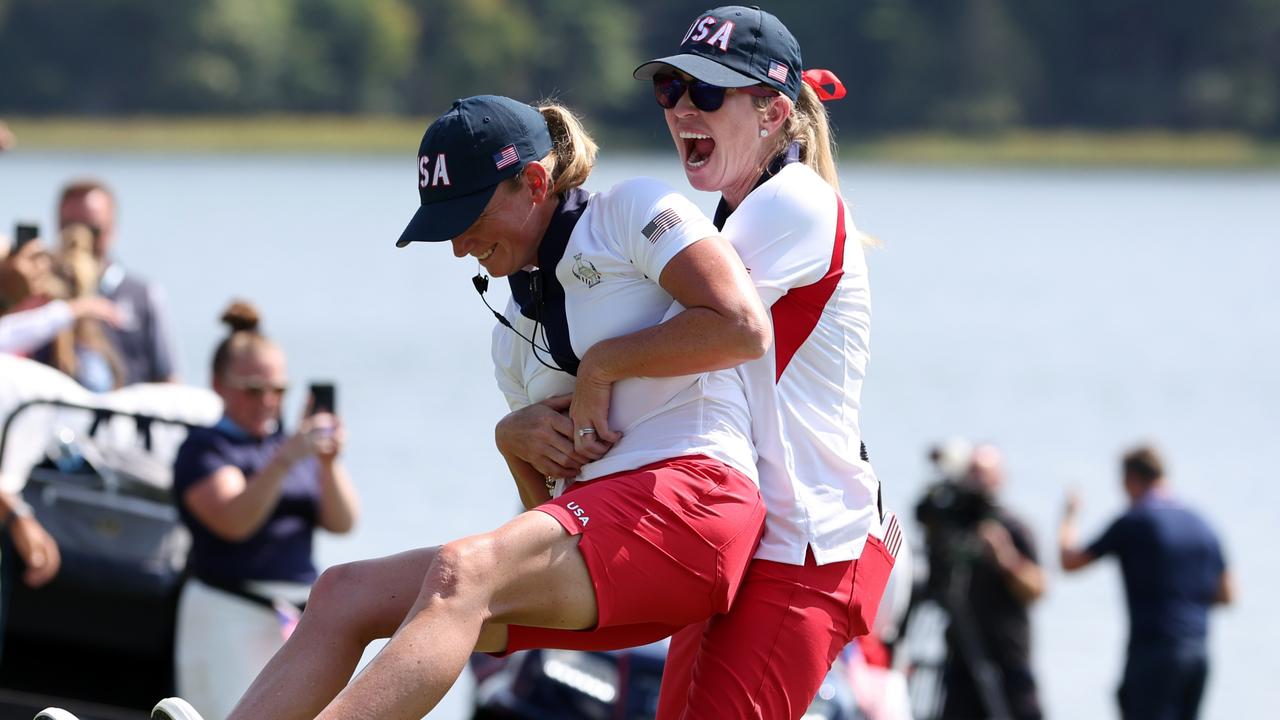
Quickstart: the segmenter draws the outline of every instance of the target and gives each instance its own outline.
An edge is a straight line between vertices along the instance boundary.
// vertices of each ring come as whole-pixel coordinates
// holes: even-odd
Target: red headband
[[[823,69],[810,69],[802,72],[802,78],[805,83],[814,89],[821,101],[837,100],[845,97],[846,93],[845,87],[840,80],[833,72]],[[833,90],[829,91],[823,85],[831,85]]]

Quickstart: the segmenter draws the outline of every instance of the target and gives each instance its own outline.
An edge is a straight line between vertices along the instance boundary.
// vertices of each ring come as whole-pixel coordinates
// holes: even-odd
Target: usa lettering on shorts
[[[656,215],[642,230],[642,235],[647,238],[650,242],[656,244],[661,236],[668,230],[676,226],[681,222],[681,218],[677,211],[673,208],[669,208]]]

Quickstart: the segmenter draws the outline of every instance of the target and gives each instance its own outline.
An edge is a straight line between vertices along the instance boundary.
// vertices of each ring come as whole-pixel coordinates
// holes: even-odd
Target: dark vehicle
[[[473,656],[472,669],[476,677],[475,708],[473,720],[653,720],[657,711],[659,690],[666,653],[665,642],[612,652],[584,652],[561,650],[534,650],[513,654],[510,658],[498,659],[481,655]],[[843,665],[837,660],[805,715],[805,720],[861,720]]]
[[[7,533],[0,540],[0,720],[28,720],[47,705],[63,706],[86,720],[144,720],[157,698],[173,695],[173,641],[177,599],[190,538],[178,518],[169,493],[171,454],[208,403],[183,387],[155,403],[141,392],[127,395],[129,409],[96,403],[105,396],[73,395],[77,400],[38,400],[3,404],[7,414],[0,418],[0,467],[13,473],[14,462],[3,463],[15,453],[37,454],[20,492],[40,523],[58,542],[62,563],[56,578],[43,587],[31,589],[20,579],[23,567]],[[142,412],[135,408],[187,403],[195,396],[201,412],[180,411],[181,420]]]

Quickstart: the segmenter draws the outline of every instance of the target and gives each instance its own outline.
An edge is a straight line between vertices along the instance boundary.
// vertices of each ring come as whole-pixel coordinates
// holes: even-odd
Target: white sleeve
[[[837,206],[835,193],[824,182],[820,189],[809,183],[791,183],[781,175],[752,192],[725,224],[724,233],[740,255],[766,307],[770,307],[791,289],[815,283],[826,274],[831,265],[837,224]]]
[[[700,240],[719,234],[713,223],[688,199],[664,183],[648,178],[635,178],[618,184],[605,195],[607,237],[615,244],[620,255],[634,264],[647,277],[657,283],[667,263],[681,251]]]
[[[528,348],[527,343],[517,341],[517,335],[502,324],[496,324],[493,329],[491,347],[497,383],[506,400],[510,410],[514,411],[532,404],[524,379],[524,370]],[[521,316],[514,299],[509,299],[503,315],[514,325],[518,324]]]
[[[61,331],[71,326],[74,316],[67,301],[55,300],[36,308],[8,314],[0,317],[0,352],[16,354],[26,354],[39,348],[51,340]]]

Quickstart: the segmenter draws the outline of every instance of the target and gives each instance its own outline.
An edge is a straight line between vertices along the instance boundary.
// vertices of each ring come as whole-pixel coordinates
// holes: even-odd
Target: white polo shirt
[[[657,283],[663,269],[676,254],[699,240],[719,234],[710,220],[687,199],[658,180],[639,178],[622,182],[606,192],[592,195],[570,233],[564,251],[555,268],[555,279],[564,290],[564,313],[574,354],[580,358],[594,343],[660,324],[673,306],[673,298]],[[671,378],[633,378],[614,383],[610,411],[610,427],[623,436],[602,459],[584,466],[578,480],[586,480],[675,457],[700,453],[722,461],[756,481],[756,456],[750,438],[752,430],[742,376],[733,369]],[[513,411],[553,395],[573,391],[573,376],[543,366],[528,342],[503,326],[494,328],[492,348],[498,383]],[[505,316],[522,335],[534,337],[535,321],[521,313],[514,299],[507,305]],[[554,221],[542,243],[553,243],[551,235],[560,224]],[[538,352],[544,362],[552,362],[546,353]],[[543,344],[541,330],[535,338]]]
[[[869,532],[879,535],[878,482],[869,463],[860,460],[860,394],[869,359],[870,297],[865,258],[849,213],[832,187],[806,165],[792,162],[751,192],[725,222],[722,233],[738,251],[772,317],[775,341],[766,356],[738,367],[750,400],[762,495],[768,508],[765,533],[755,557],[803,566],[808,547],[819,565],[858,558]]]

